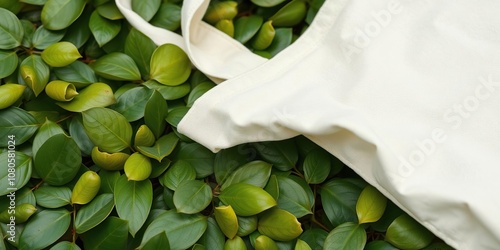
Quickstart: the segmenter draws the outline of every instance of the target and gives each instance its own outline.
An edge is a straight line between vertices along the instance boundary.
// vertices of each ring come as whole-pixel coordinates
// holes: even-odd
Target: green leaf
[[[170,189],[175,191],[180,184],[185,181],[192,180],[196,179],[196,171],[188,162],[181,160],[175,162],[159,180],[162,185]]]
[[[173,160],[182,160],[186,161],[192,165],[196,171],[196,178],[203,178],[213,174],[213,170],[214,156],[215,156],[212,152],[201,145],[197,143],[181,143],[178,148],[179,150],[175,156]]]
[[[434,238],[434,235],[424,227],[412,218],[405,213],[394,220],[388,228],[386,234],[385,240],[398,248],[403,249],[420,249],[425,247],[429,245]]]
[[[241,237],[246,236],[257,230],[257,225],[258,220],[257,216],[251,216],[247,217],[239,216],[237,217],[238,223],[238,228],[237,235]]]
[[[241,237],[237,236],[232,239],[227,239],[224,245],[224,250],[246,250],[247,248],[244,241]]]
[[[231,148],[221,150],[216,154],[214,162],[214,172],[217,183],[224,183],[229,176],[239,167],[243,165],[248,162],[249,157],[248,150],[244,150],[241,146],[236,146]],[[175,111],[172,110],[169,114],[169,115]],[[184,111],[187,112],[188,108]]]
[[[423,250],[453,250],[455,249],[443,242],[435,242],[422,249]],[[391,250],[393,249],[388,249]],[[394,249],[396,249],[395,247]]]
[[[0,49],[12,49],[21,45],[22,39],[24,34],[24,30],[19,20],[16,15],[15,15],[10,11],[0,7]]]
[[[111,108],[120,113],[130,122],[135,121],[140,119],[144,116],[146,105],[154,92],[154,91],[147,88],[141,87],[136,87],[126,91],[121,95],[117,99],[117,103]]]
[[[67,28],[65,36],[64,35],[63,40],[69,42],[73,44],[78,48],[82,48],[82,47],[89,39],[91,35],[90,29],[88,25],[90,20],[91,13],[91,9],[87,9],[82,13],[80,17]]]
[[[249,16],[243,16],[236,20],[235,25],[235,30],[234,39],[238,40],[239,42],[243,44],[247,42],[257,33],[261,26],[263,22],[263,18],[260,16],[256,15],[253,15]]]
[[[274,38],[272,42],[266,50],[266,51],[270,53],[272,57],[276,55],[287,47],[292,43],[293,33],[293,32],[292,28],[278,28],[276,29],[275,30],[275,34]]]
[[[126,118],[117,112],[106,108],[93,108],[83,112],[83,122],[86,132],[93,143],[101,149],[109,153],[113,153],[118,152],[126,148],[131,146],[132,129],[130,123],[127,122]]]
[[[157,46],[151,39],[143,34],[139,31],[133,28],[128,35],[125,43],[124,52],[130,56],[136,63],[140,71],[143,78],[149,77],[150,67],[150,63],[152,55]]]
[[[46,247],[53,243],[63,235],[69,227],[71,220],[70,212],[64,209],[56,209],[54,210],[44,210],[32,216],[20,236],[19,249],[27,250],[36,249],[41,249]]]
[[[329,233],[327,231],[317,228],[306,229],[300,236],[299,239],[300,239],[306,242],[311,248],[315,250],[319,250],[323,249],[324,242]]]
[[[99,192],[102,193],[114,193],[114,189],[116,182],[120,177],[120,172],[118,171],[110,171],[102,170],[98,172],[101,179],[101,184]]]
[[[4,167],[0,168],[0,196],[6,195],[10,192],[9,188],[14,188],[17,190],[25,186],[31,177],[32,171],[32,158],[22,152],[19,152],[6,150],[0,154],[0,161]],[[11,169],[15,171],[12,176]]]
[[[278,200],[279,198],[279,186],[277,176],[273,174],[271,177],[270,177],[268,182],[264,188],[264,190],[270,194],[275,200]]]
[[[49,65],[53,67],[63,67],[68,65],[72,63],[78,59],[82,57],[77,49],[72,43],[68,42],[59,42],[49,46],[42,52],[41,56],[44,61]]]
[[[112,80],[119,80],[132,81],[141,79],[140,71],[132,58],[127,55],[123,53],[118,52],[114,52],[101,57],[97,60],[91,65],[94,71],[99,75],[105,78]]]
[[[293,168],[296,164],[298,160],[298,153],[297,149],[295,145],[292,141],[288,140],[283,141],[267,142],[261,142],[252,144],[258,152],[259,155],[267,162],[271,163],[277,169],[283,171],[287,171]]]
[[[170,244],[170,249],[175,250],[185,249],[188,248],[198,241],[207,228],[207,217],[200,214],[182,214],[171,210],[164,213],[157,218],[149,225],[144,234],[142,242],[144,243],[159,233],[165,232]]]
[[[181,107],[176,107],[170,110],[165,120],[172,126],[176,128],[178,124],[184,116],[189,110],[189,108],[187,107],[179,106]]]
[[[184,51],[176,45],[170,44],[163,44],[156,49],[153,54],[151,59],[150,66],[151,67],[150,78],[155,80],[162,84],[170,86],[176,86],[181,84],[187,80],[190,74],[191,70],[191,63],[188,57]]]
[[[33,155],[36,155],[41,146],[50,138],[55,135],[60,134],[65,134],[64,130],[57,124],[56,123],[49,120],[46,120],[42,125],[36,135],[33,141],[33,144],[32,149]]]
[[[270,250],[279,250],[279,249],[275,242],[270,238],[265,235],[261,235],[257,237],[255,241],[255,249],[261,250],[260,249],[265,250],[263,249]]]
[[[81,153],[77,145],[72,138],[69,137],[64,134],[56,134],[45,141],[40,147],[34,157],[34,166],[37,173],[46,183],[53,185],[63,185],[71,181],[77,175],[81,162],[82,162]]]
[[[308,242],[302,241],[304,240],[297,239],[297,240],[294,250],[311,250],[311,247],[306,243]]]
[[[20,11],[23,6],[21,2],[17,0],[4,0],[0,2],[0,8],[4,8],[9,11],[15,14],[16,14]]]
[[[124,167],[124,171],[129,181],[142,181],[150,177],[152,171],[152,167],[150,159],[138,152],[134,152],[126,161]]]
[[[166,127],[166,123],[165,118],[168,112],[167,108],[167,104],[159,92],[154,91],[147,103],[145,108],[144,119],[145,123],[150,129],[152,131],[156,138],[159,138],[163,133]]]
[[[151,80],[144,82],[143,85],[151,89],[154,89],[158,91],[162,96],[165,100],[175,100],[181,98],[185,96],[189,93],[191,89],[191,85],[189,83],[185,83],[177,86],[167,86],[159,83],[153,80]]]
[[[358,220],[360,224],[373,222],[377,221],[381,218],[384,213],[386,206],[387,202],[387,198],[376,189],[372,186],[367,186],[361,193],[358,200],[356,205],[356,209]]]
[[[223,233],[230,239],[234,238],[236,235],[238,231],[239,226],[238,219],[233,209],[230,205],[226,206],[221,206],[215,207],[214,214],[216,220],[218,225]]]
[[[81,248],[75,243],[66,241],[62,241],[55,245],[51,248],[49,249],[52,250],[81,250]]]
[[[291,27],[295,26],[300,23],[306,15],[307,11],[307,2],[300,0],[292,0],[284,6],[277,12],[271,17],[268,19],[273,21],[273,25],[280,27]]]
[[[42,186],[34,191],[34,196],[35,194],[37,205],[48,208],[57,208],[65,206],[70,204],[71,196],[72,192],[71,189],[65,186],[57,187],[46,185],[47,186]]]
[[[187,107],[191,107],[197,99],[214,87],[215,85],[213,82],[209,81],[198,84],[194,87],[189,94],[186,105]]]
[[[346,222],[357,222],[356,205],[357,201],[362,189],[354,184],[344,179],[335,179],[328,182],[322,186],[320,193],[322,204],[325,212],[332,225],[337,226]]]
[[[205,182],[197,180],[188,180],[179,184],[177,188],[174,193],[173,199],[177,212],[181,213],[190,214],[194,214],[200,212],[207,207],[210,203],[212,199],[212,191],[210,187]]]
[[[164,1],[161,5],[155,16],[151,19],[150,23],[155,26],[166,29],[171,31],[175,31],[180,27],[181,23],[181,7],[173,3],[166,2]]]
[[[100,224],[94,228],[90,230],[82,236],[84,244],[84,249],[92,250],[105,249],[125,249],[127,243],[128,233],[128,221],[112,216],[110,216],[104,221]]]
[[[160,137],[152,147],[140,146],[137,147],[138,151],[147,156],[151,158],[155,159],[159,162],[160,162],[172,152],[176,146],[179,140],[179,138],[174,134],[176,133],[170,133],[161,137]]]
[[[132,0],[131,3],[132,10],[134,11],[146,21],[150,21],[156,13],[158,10],[162,1],[163,0],[150,0],[146,1],[138,0]]]
[[[252,0],[250,1],[258,6],[263,7],[272,7],[277,5],[285,1],[283,0]]]
[[[128,221],[129,232],[133,237],[143,225],[146,220],[152,206],[153,194],[152,185],[149,180],[139,181],[141,182],[133,181],[128,181],[126,176],[122,175],[116,182],[114,190],[116,210],[120,218]]]
[[[300,223],[294,215],[285,210],[277,208],[273,208],[263,213],[260,217],[258,223],[258,231],[262,234],[267,236],[274,240],[281,241],[287,241],[292,240],[298,237],[303,231]]]
[[[89,27],[95,39],[99,45],[101,47],[110,42],[113,38],[117,36],[121,29],[121,21],[115,21],[104,18],[100,15],[99,15],[98,11],[94,11],[91,15],[89,23]]]
[[[71,64],[65,67],[58,68],[54,68],[53,70],[56,76],[61,80],[73,83],[77,88],[81,87],[85,87],[89,85],[98,81],[96,76],[94,72],[91,67],[84,63],[80,61],[76,61]]]
[[[389,243],[385,241],[381,240],[375,240],[377,241],[373,241],[367,244],[364,250],[400,250]],[[440,247],[439,250],[441,250]],[[452,250],[454,249],[449,249]]]
[[[66,102],[59,102],[56,104],[64,109],[69,111],[76,112],[81,112],[86,111],[93,108],[102,108],[110,105],[116,102],[112,90],[108,84],[102,83],[97,82],[90,85],[84,89],[80,91],[78,95],[74,97],[72,101]]]
[[[311,208],[312,208],[307,192],[298,183],[291,179],[287,177],[281,176],[277,176],[278,185],[279,189],[278,207],[288,211],[298,218],[300,218],[308,214],[312,214]]]
[[[11,107],[7,109],[0,110],[0,117],[3,117],[0,120],[0,138],[7,138],[12,135],[15,137],[15,144],[20,145],[29,139],[36,132],[38,128],[38,124],[35,118],[30,114],[24,110],[16,107]],[[7,148],[9,144],[8,140],[0,140],[0,147]]]
[[[41,20],[43,24],[47,29],[52,30],[61,30],[69,26],[80,16],[84,9],[86,2],[85,0],[48,0],[44,6],[42,10],[41,16]]]
[[[115,3],[113,2],[110,2],[97,6],[96,10],[101,16],[110,20],[117,20],[122,19],[125,17],[123,15],[117,7]]]
[[[82,117],[79,115],[72,118],[69,123],[69,127],[68,130],[71,137],[73,138],[84,155],[91,155],[91,152],[94,146],[94,145],[86,133],[83,124]]]
[[[225,241],[225,237],[214,218],[210,217],[208,217],[208,222],[206,230],[202,236],[198,241],[198,243],[203,245],[208,249],[223,249]]]
[[[236,214],[242,216],[249,216],[257,214],[261,212],[277,205],[277,204],[273,197],[261,188],[249,184],[243,183],[237,183],[229,186],[220,193],[219,199],[226,204],[232,206]]]
[[[347,222],[340,225],[330,232],[325,241],[323,249],[342,249],[359,250],[363,250],[366,243],[367,237],[366,233],[362,225],[352,222]]]
[[[155,250],[159,249],[166,250],[170,250],[170,244],[167,237],[165,232],[163,231],[162,231],[148,240],[149,241],[145,242],[143,246],[137,249],[144,250]]]
[[[37,97],[44,89],[49,80],[50,71],[49,67],[42,59],[39,55],[30,55],[23,60],[20,65],[20,71],[22,78],[25,82],[27,86],[31,88]]]
[[[305,179],[295,175],[288,175],[287,177],[295,182],[301,186],[302,188],[306,193],[309,199],[310,204],[315,204],[315,195],[312,190],[310,185],[305,181]]]
[[[15,51],[0,51],[0,65],[3,65],[0,69],[0,79],[4,78],[12,74],[16,69],[18,65],[18,57]]]
[[[329,154],[325,151],[321,149],[317,149],[312,151],[307,154],[304,160],[303,166],[305,179],[309,184],[317,184],[321,183],[326,180],[329,174],[330,170],[330,158]]]
[[[74,222],[76,230],[76,233],[81,234],[93,228],[98,225],[107,218],[112,211],[114,206],[114,199],[113,194],[102,194],[96,197],[89,203],[82,207],[77,213],[76,218]]]
[[[42,25],[43,26],[38,27],[36,30],[33,35],[32,42],[34,47],[40,50],[43,50],[50,46],[50,45],[58,42],[63,38],[65,34],[65,30],[52,31],[47,29]]]
[[[271,174],[272,165],[268,163],[261,161],[252,161],[240,167],[229,176],[226,181],[222,183],[221,190],[222,190],[231,185],[237,183],[245,183],[253,185],[259,187],[264,188],[268,181]]]

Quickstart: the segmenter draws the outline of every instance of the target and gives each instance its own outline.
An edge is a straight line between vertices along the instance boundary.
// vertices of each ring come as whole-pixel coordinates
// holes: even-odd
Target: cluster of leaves
[[[15,162],[15,176],[5,167],[0,168],[0,249],[311,249],[446,249],[445,245],[332,156],[303,137],[277,142],[266,142],[241,145],[215,154],[176,131],[176,126],[197,98],[215,85],[205,76],[192,68],[186,54],[173,44],[157,46],[148,38],[128,25],[112,0],[7,0],[0,2],[0,125],[0,163]],[[237,15],[212,22],[224,31],[235,18],[235,38],[255,49],[256,53],[274,55],[292,42],[292,29],[306,27],[319,7],[311,3],[309,10],[299,15],[297,26],[276,29],[269,47],[254,47],[262,38],[259,30],[266,29],[264,19],[290,26],[290,9],[297,10],[296,0],[289,3],[275,2],[275,7],[265,6],[268,1],[250,3],[242,2]],[[179,32],[181,2],[135,0],[131,5],[143,18],[160,27]],[[10,207],[12,198],[10,187],[15,189],[15,216]],[[219,2],[212,5],[207,15],[216,9],[220,15]],[[13,214],[16,225],[13,233],[10,226]]]

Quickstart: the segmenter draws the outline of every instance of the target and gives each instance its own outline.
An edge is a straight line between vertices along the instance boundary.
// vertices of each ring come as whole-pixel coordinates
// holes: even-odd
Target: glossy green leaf
[[[50,250],[81,250],[81,248],[75,243],[66,241],[62,241],[50,248]]]
[[[52,44],[58,42],[63,38],[65,34],[65,30],[52,30],[46,29],[43,25],[39,27],[38,27],[34,33],[33,35],[32,42],[34,47],[40,50],[46,49],[48,47]]]
[[[176,127],[181,120],[189,110],[189,108],[188,107],[184,107],[180,106],[182,107],[176,107],[170,110],[168,114],[167,115],[166,120],[171,126]]]
[[[127,80],[132,81],[141,79],[140,71],[134,61],[131,57],[123,53],[117,52],[113,52],[102,57],[97,60],[91,65],[94,71],[99,75],[105,78],[112,80]]]
[[[277,208],[273,208],[263,213],[260,217],[258,223],[258,231],[262,234],[267,236],[274,240],[283,241],[293,240],[299,236],[303,231],[301,227],[301,224],[294,215],[285,210]]]
[[[258,6],[265,7],[272,7],[277,5],[285,1],[283,0],[251,0],[252,2]]]
[[[94,83],[85,88],[80,91],[78,95],[73,98],[70,102],[59,102],[56,104],[64,109],[69,111],[76,112],[81,112],[86,111],[93,108],[102,108],[110,105],[116,102],[112,90],[109,85],[103,83],[97,82],[99,83]]]
[[[434,235],[423,226],[416,221],[408,215],[404,214],[395,219],[388,228],[386,234],[385,240],[398,248],[403,249],[420,249],[425,247],[429,245],[434,238]]]
[[[81,174],[77,180],[73,188],[72,193],[71,200],[71,204],[76,204],[83,205],[87,204],[95,198],[100,188],[101,183],[100,176],[96,172],[89,170],[85,169],[84,173]]]
[[[19,99],[20,99],[23,94],[26,87],[22,85],[18,84],[6,83],[8,84],[0,85],[0,109],[4,109],[9,107],[13,105]]]
[[[166,29],[171,31],[175,31],[180,27],[181,21],[181,7],[173,3],[167,2],[164,1],[161,5],[155,16],[151,19],[150,23],[155,26]]]
[[[83,124],[83,121],[81,116],[74,116],[70,121],[68,130],[71,137],[73,138],[84,155],[91,155],[91,150],[93,149],[94,145],[90,139],[85,131]]]
[[[162,96],[165,100],[175,100],[181,98],[185,96],[189,93],[191,89],[191,85],[189,83],[185,83],[180,85],[174,86],[169,86],[161,84],[153,80],[151,80],[144,82],[143,85],[151,89],[157,90]]]
[[[76,87],[71,83],[59,80],[55,80],[48,83],[45,88],[45,93],[51,98],[57,101],[67,102],[73,100],[76,95],[77,97],[78,93],[76,90]]]
[[[159,180],[162,185],[170,189],[175,191],[180,184],[185,181],[192,180],[196,179],[196,172],[194,168],[189,163],[185,161],[180,160],[175,162]]]
[[[76,218],[74,222],[76,230],[76,233],[81,234],[93,228],[98,225],[107,218],[112,211],[114,206],[114,199],[113,194],[106,193],[108,194],[102,194],[96,197],[89,203],[82,207],[77,213]]]
[[[7,109],[0,110],[0,117],[4,118],[0,120],[0,134],[1,138],[7,138],[12,135],[15,137],[15,144],[20,145],[29,139],[36,132],[38,128],[38,124],[35,118],[30,114],[24,110],[16,107],[11,107]],[[0,147],[7,148],[9,143],[8,140],[0,140]]]
[[[208,217],[208,221],[206,230],[202,236],[198,241],[198,243],[203,245],[208,249],[223,249],[224,247],[225,241],[225,237],[214,218],[210,217]]]
[[[234,238],[236,235],[238,231],[239,226],[238,221],[238,219],[232,207],[230,205],[228,206],[221,206],[215,207],[214,214],[216,220],[222,232],[230,239]]]
[[[138,152],[134,152],[126,161],[124,167],[124,171],[128,179],[128,181],[142,181],[148,178],[150,175],[152,171],[152,167],[150,159],[147,157]]]
[[[196,169],[196,178],[203,178],[213,174],[214,154],[209,150],[201,145],[197,143],[181,143],[179,147],[177,153],[172,160],[182,160],[186,161],[192,165]]]
[[[321,183],[326,180],[330,171],[330,159],[329,154],[325,151],[321,149],[317,149],[312,151],[308,153],[304,160],[303,167],[305,180],[311,184],[317,184]]]
[[[264,50],[269,47],[273,40],[275,36],[275,30],[272,24],[272,21],[266,21],[261,27],[257,34],[254,38],[252,43],[252,47],[256,50]]]
[[[234,25],[235,27],[234,39],[238,40],[239,42],[243,44],[249,41],[259,30],[263,22],[263,18],[260,16],[256,15],[252,15],[250,16],[244,16],[237,19]]]
[[[261,188],[249,184],[243,183],[237,183],[229,186],[220,193],[219,199],[226,204],[232,206],[236,214],[242,216],[249,216],[257,214],[261,212],[277,205],[277,204],[273,197]]]
[[[319,250],[323,249],[324,242],[329,233],[325,231],[325,230],[317,228],[306,229],[300,236],[299,239],[300,239],[307,243],[311,248],[315,250]]]
[[[37,97],[44,89],[49,80],[50,71],[49,67],[42,59],[39,55],[30,55],[23,60],[20,65],[20,71],[22,78],[27,85],[27,86],[31,88]]]
[[[156,138],[158,138],[162,135],[164,130],[165,130],[166,124],[165,118],[168,112],[167,108],[167,104],[159,92],[154,91],[147,103],[145,108],[144,119],[145,123],[152,131]]]
[[[109,3],[102,4],[98,6],[97,7],[96,9],[99,14],[99,15],[110,20],[117,20],[122,19],[125,17],[123,15],[117,7],[115,3],[113,2],[107,2]]]
[[[46,185],[47,186],[42,186],[34,191],[34,196],[35,194],[37,205],[47,208],[57,208],[65,206],[70,204],[71,198],[71,189],[65,186],[57,187]]]
[[[111,108],[120,113],[130,122],[135,121],[141,119],[144,115],[146,105],[151,97],[154,91],[147,88],[139,87],[128,90],[117,98],[117,103]]]
[[[63,185],[71,181],[76,175],[82,161],[80,150],[74,140],[64,134],[56,134],[45,141],[38,150],[34,158],[34,166],[37,173],[46,183],[53,185]]]
[[[154,135],[150,129],[145,125],[143,123],[137,130],[134,140],[134,146],[136,147],[140,146],[144,146],[148,147],[153,145],[155,143],[156,139]]]
[[[400,250],[389,243],[385,241],[381,240],[378,240],[370,242],[365,246],[364,250]],[[452,250],[451,248],[450,250]]]
[[[280,27],[290,27],[294,26],[298,24],[303,20],[306,15],[307,10],[307,6],[306,1],[300,0],[292,0],[287,4],[280,9],[276,14],[269,18],[275,26]]]
[[[213,2],[213,3],[209,5],[204,17],[205,21],[209,22],[211,24],[216,24],[218,21],[226,19],[227,20],[231,20],[235,18],[238,13],[238,3],[235,1],[222,1],[220,2]]]
[[[170,244],[167,237],[165,232],[163,231],[162,231],[148,240],[148,241],[144,243],[142,247],[138,248],[141,250],[156,250],[160,249],[165,250],[170,250]]]
[[[21,10],[22,4],[19,0],[4,0],[0,2],[0,8],[4,8],[15,14],[16,14]]]
[[[153,195],[152,185],[149,180],[139,181],[141,182],[133,181],[128,181],[126,176],[122,175],[116,182],[114,190],[116,210],[120,218],[128,221],[129,232],[133,237],[143,225],[150,211],[152,205]]]
[[[227,35],[231,37],[234,37],[234,25],[232,20],[224,19],[219,21],[215,24],[215,28],[216,28],[221,31]]]
[[[277,176],[273,174],[269,179],[269,180],[265,187],[264,186],[264,190],[270,194],[276,201],[277,199],[278,201],[280,192],[279,191],[279,185],[278,181]]]
[[[361,193],[358,200],[356,205],[356,209],[358,220],[360,224],[364,223],[368,223],[378,221],[382,216],[385,210],[387,202],[387,198],[376,189],[372,186],[367,186]]]
[[[69,42],[75,45],[79,49],[88,41],[91,36],[91,32],[88,24],[89,24],[90,17],[92,12],[91,9],[86,9],[81,15],[81,16],[66,29],[66,32],[62,40]]]
[[[83,112],[83,123],[86,131],[93,143],[101,149],[110,153],[118,152],[126,148],[131,146],[132,129],[130,123],[127,122],[126,118],[117,112],[106,108],[93,108]]]
[[[328,218],[333,225],[336,226],[346,222],[357,222],[356,205],[357,201],[362,189],[354,184],[344,179],[335,179],[328,182],[322,186],[320,193],[322,204],[325,212]]]
[[[14,72],[18,65],[18,57],[15,51],[1,51],[0,49],[0,65],[3,65],[0,69],[0,79],[4,78],[10,75]]]
[[[172,162],[170,159],[166,158],[161,161],[162,162],[152,161],[152,172],[149,178],[157,178],[163,174],[170,166]]]
[[[309,250],[313,249],[306,243],[308,242],[302,241],[304,240],[297,239],[297,240],[294,250]]]
[[[197,99],[214,87],[215,85],[213,82],[209,81],[198,84],[194,87],[189,94],[186,105],[187,107],[191,107]]]
[[[121,21],[115,21],[104,18],[95,10],[90,17],[89,26],[91,32],[93,36],[99,45],[101,47],[109,42],[118,35],[121,29]]]
[[[72,63],[78,59],[82,57],[79,52],[77,48],[72,43],[68,42],[59,42],[49,46],[42,52],[41,56],[44,61],[49,65],[53,67],[63,67],[68,65]]]
[[[285,141],[267,142],[261,142],[252,144],[257,151],[260,156],[267,162],[271,163],[276,169],[283,171],[287,171],[293,168],[296,164],[298,160],[298,152],[296,147],[294,143],[289,140],[283,140]]]
[[[245,243],[241,237],[237,236],[232,239],[227,239],[224,245],[224,250],[247,250]]]
[[[212,200],[212,191],[210,187],[205,182],[197,180],[188,180],[179,184],[177,188],[174,193],[173,201],[178,213],[193,214],[200,212],[208,206]]]
[[[131,3],[132,10],[135,12],[145,20],[150,21],[156,13],[160,7],[160,5],[162,2],[162,0],[150,0],[146,1],[138,0],[132,0]]]
[[[258,250],[279,250],[279,249],[275,242],[270,238],[265,235],[261,235],[257,237],[255,241],[255,249]]]
[[[23,38],[21,44],[24,47],[28,48],[32,48],[33,46],[33,37],[35,30],[35,25],[31,22],[27,20],[23,19],[20,20],[22,26],[23,26],[24,33]]]
[[[9,151],[7,150],[0,154],[0,162],[2,162],[4,167],[0,168],[0,197],[11,192],[10,188],[17,190],[23,187],[28,182],[31,177],[32,171],[32,159],[27,155],[21,152],[16,152],[15,150]]]
[[[64,209],[56,209],[54,210],[44,210],[32,216],[20,236],[19,249],[29,250],[34,249],[41,249],[46,247],[53,243],[64,234],[70,225],[71,219],[70,212]]]
[[[102,181],[101,182],[100,193],[114,193],[114,189],[116,182],[120,177],[120,172],[118,171],[110,171],[102,170],[98,173]]]
[[[81,14],[85,6],[86,2],[85,0],[48,0],[44,6],[42,10],[41,16],[41,20],[43,24],[47,29],[54,30],[60,30],[66,28],[72,24]]]
[[[125,43],[124,52],[130,56],[136,63],[140,71],[143,78],[149,77],[150,67],[150,63],[152,55],[154,51],[157,47],[155,43],[148,37],[139,31],[133,28],[128,35]]]
[[[149,147],[143,146],[139,146],[137,147],[138,151],[147,156],[151,158],[155,159],[159,162],[160,162],[172,152],[176,146],[179,140],[179,138],[174,134],[176,133],[170,133],[161,137],[157,140],[153,146]]]
[[[229,176],[239,167],[243,165],[248,162],[249,156],[249,151],[241,146],[236,146],[231,148],[220,150],[216,155],[214,161],[214,172],[217,183],[224,183]],[[173,109],[169,114],[174,112]],[[189,111],[185,108],[185,112]]]
[[[0,7],[0,49],[12,49],[19,46],[21,44],[24,33],[24,30],[17,16],[8,10]]]
[[[77,88],[79,88],[87,86],[98,81],[96,76],[94,72],[91,67],[84,63],[80,61],[76,61],[71,64],[65,67],[58,68],[54,68],[53,70],[56,76],[61,80],[73,83]]]
[[[288,178],[299,184],[306,193],[309,199],[310,204],[315,204],[315,195],[311,187],[305,180],[305,179],[295,175],[288,175]]]
[[[150,78],[155,80],[162,84],[170,86],[176,86],[181,84],[187,80],[190,74],[191,70],[191,63],[188,57],[184,51],[176,45],[170,44],[163,44],[156,49],[153,54],[151,58],[150,67]]]
[[[104,221],[100,224],[87,232],[82,236],[84,244],[84,249],[98,250],[99,249],[124,249],[127,243],[128,233],[128,224],[127,220],[122,219],[112,216],[110,216]]]
[[[257,231],[257,224],[258,220],[257,216],[248,216],[246,217],[240,216],[237,217],[238,223],[238,228],[237,235],[241,237],[246,236],[255,231],[256,229]]]
[[[188,214],[176,213],[175,211],[171,210],[164,213],[158,217],[149,225],[144,234],[142,242],[145,243],[154,236],[161,232],[165,232],[170,244],[170,249],[177,250],[185,249],[193,245],[203,234],[207,228],[207,217],[200,214]]]
[[[325,241],[323,249],[342,249],[363,250],[366,243],[367,237],[366,233],[362,225],[352,222],[347,222],[340,225],[330,232]]]
[[[264,188],[268,181],[271,174],[272,165],[268,163],[261,161],[252,161],[240,167],[233,172],[221,186],[221,190],[223,190],[227,187],[233,184],[240,183],[245,183],[253,185],[259,187]]]
[[[308,195],[304,189],[297,183],[293,180],[287,177],[281,176],[277,176],[278,185],[279,189],[278,207],[288,211],[298,218],[300,218],[308,214],[312,214],[311,208],[312,208]]]

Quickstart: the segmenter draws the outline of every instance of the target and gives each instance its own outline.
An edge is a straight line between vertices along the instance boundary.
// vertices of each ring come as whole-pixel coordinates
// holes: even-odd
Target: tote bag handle
[[[115,0],[117,6],[131,25],[138,30],[153,40],[154,43],[158,45],[169,43],[174,44],[182,48],[187,54],[195,67],[218,83],[226,79],[229,79],[246,72],[266,62],[268,60],[255,54],[254,54],[243,45],[205,22],[202,19],[208,7],[209,0],[184,0],[182,8],[181,26],[183,37],[171,31],[151,25],[131,9],[131,0]]]

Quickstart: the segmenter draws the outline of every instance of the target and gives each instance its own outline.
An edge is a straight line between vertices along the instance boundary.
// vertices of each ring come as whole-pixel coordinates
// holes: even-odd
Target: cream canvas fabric
[[[284,139],[303,134],[340,159],[431,231],[457,249],[500,249],[500,196],[497,192],[500,187],[500,58],[500,2],[491,0],[468,1],[424,0],[327,0],[306,33],[292,45],[269,61],[250,56],[244,48],[235,48],[220,57],[212,52],[222,49],[219,43],[205,41],[221,34],[199,21],[208,1],[185,0],[182,15],[183,45],[196,66],[213,77],[228,79],[198,99],[179,125],[179,131],[214,151],[247,142]],[[176,42],[168,39],[163,40],[155,33],[147,33],[147,25],[131,23],[158,42]],[[235,58],[225,61],[230,54],[249,57],[248,61]],[[126,15],[130,22],[136,17]],[[127,1],[118,0],[124,7]],[[241,63],[235,68],[233,63]]]

